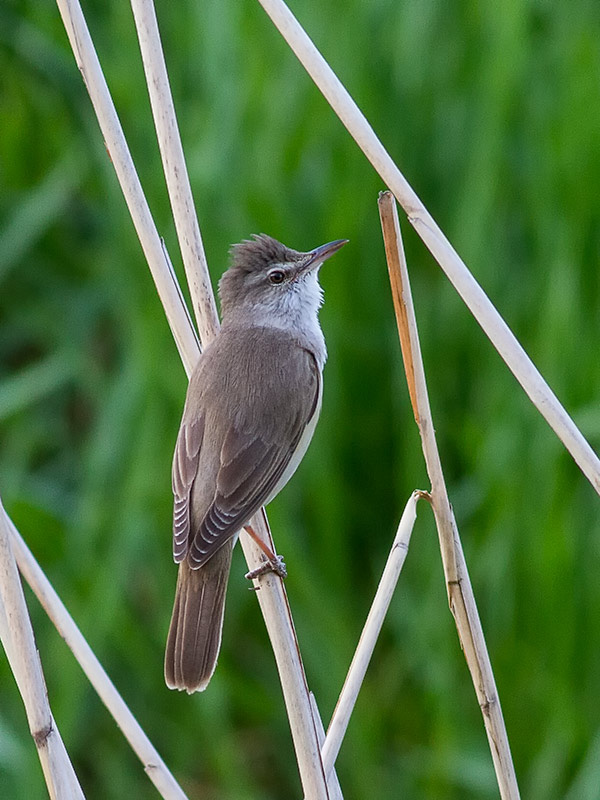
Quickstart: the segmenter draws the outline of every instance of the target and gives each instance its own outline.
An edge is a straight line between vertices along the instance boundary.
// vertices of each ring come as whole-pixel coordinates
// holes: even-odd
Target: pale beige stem
[[[78,0],[57,0],[72,48],[87,87],[108,149],[151,271],[170,326],[186,371],[189,376],[199,356],[199,344],[165,249],[156,230],[138,178],[84,18]],[[270,637],[280,676],[302,783],[306,796],[316,800],[325,800],[328,796],[315,725],[293,623],[284,587],[280,579],[265,578],[257,595]],[[197,312],[201,318],[207,308],[215,308],[210,285],[200,277],[194,283],[198,292]],[[262,564],[260,548],[248,544],[246,535],[241,535],[242,543],[250,571]],[[257,532],[262,531],[267,541],[272,541],[266,522],[256,516],[251,523]],[[199,326],[209,337],[211,329],[210,320],[202,318]],[[172,135],[176,130],[176,123],[168,125]],[[169,111],[165,108],[159,111],[159,116]],[[164,94],[156,98],[159,102],[165,98]],[[186,214],[192,209],[188,202]]]
[[[432,485],[431,496],[439,537],[450,607],[454,617],[462,646],[482,712],[501,796],[505,800],[518,800],[519,792],[506,730],[492,669],[454,516],[448,497],[435,435],[418,335],[416,320],[395,200],[390,191],[380,194],[379,206],[393,297],[397,318],[405,365],[410,364],[407,374],[409,386],[413,387],[415,417],[419,428],[428,474]],[[406,346],[411,352],[404,352]]]
[[[306,798],[330,798],[322,762],[317,730],[321,718],[313,717],[313,709],[287,595],[283,581],[273,573],[266,573],[253,580],[275,658],[282,688],[304,792]],[[252,568],[262,565],[264,556],[261,549],[246,532],[242,531],[240,542],[248,564]],[[261,510],[249,521],[254,531],[276,553],[265,510]]]
[[[469,309],[536,407],[565,446],[596,491],[600,494],[600,460],[560,403],[509,328],[402,174],[347,91],[304,31],[283,0],[259,0],[261,4],[315,83],[365,155],[404,208],[409,220],[446,274]]]
[[[199,355],[199,344],[164,245],[158,233],[142,188],[86,23],[79,2],[75,0],[56,0],[78,66],[82,75],[96,114],[103,137],[148,264],[186,371],[189,377]]]
[[[418,500],[424,493],[416,490],[408,500],[403,513],[379,584],[346,678],[328,728],[322,754],[325,773],[327,777],[337,758],[344,736],[387,612],[404,563],[416,517],[416,505]]]
[[[317,731],[318,741],[322,752],[326,737],[325,731],[322,723],[314,694],[311,691],[310,698]],[[328,782],[328,787],[331,800],[343,800],[341,788],[336,772],[333,769],[329,771]]]
[[[156,130],[172,210],[193,307],[202,345],[205,347],[218,330],[219,322],[211,286],[207,264],[180,137],[154,6],[152,0],[131,0]]]
[[[0,500],[0,637],[23,701],[32,737],[36,746],[50,797],[54,800],[78,800],[84,798],[82,791],[50,709],[43,672],[14,557],[7,517]]]
[[[143,765],[144,769],[162,797],[168,800],[185,800],[186,796],[116,689],[84,637],[10,519],[5,517],[11,538],[11,543],[20,571],[43,607],[59,633],[73,653],[80,666]]]

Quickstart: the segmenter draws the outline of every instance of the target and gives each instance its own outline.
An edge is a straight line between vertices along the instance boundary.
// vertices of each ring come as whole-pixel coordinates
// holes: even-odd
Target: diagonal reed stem
[[[72,48],[92,101],[104,139],[150,268],[188,377],[199,356],[199,344],[165,248],[158,235],[134,166],[78,0],[57,0]],[[302,783],[307,797],[325,800],[328,795],[312,708],[288,601],[281,579],[268,575],[258,579],[260,590],[257,595],[274,652],[287,710]],[[140,42],[148,60],[152,61],[148,73],[160,84],[161,92],[151,91],[155,113],[162,121],[157,127],[163,159],[168,163],[168,186],[173,205],[185,218],[177,233],[184,238],[190,230],[193,202],[186,188],[180,188],[183,194],[177,199],[181,176],[174,174],[185,169],[163,58],[156,56],[160,45],[155,15],[146,2],[136,5],[136,19],[141,25]],[[206,340],[216,331],[211,283],[201,275],[194,279],[201,242],[198,228],[187,264],[192,273],[191,288],[200,329]],[[241,542],[250,570],[262,564],[260,549],[244,535]],[[272,541],[264,513],[259,513],[252,521],[253,528],[266,539]],[[170,122],[163,117],[172,113],[174,117]]]
[[[410,497],[403,512],[385,567],[341,692],[329,725],[325,742],[322,748],[322,758],[327,777],[336,760],[353,710],[395,589],[404,563],[416,517],[416,506],[418,499],[427,495],[417,489]]]
[[[326,739],[325,731],[321,719],[319,710],[313,693],[311,691],[310,696],[316,726],[319,745],[322,749]],[[343,796],[340,784],[334,769],[329,772],[328,779],[328,788],[330,796],[330,800],[343,800]]]
[[[219,323],[204,250],[182,146],[154,6],[152,0],[130,0],[134,16],[163,166],[177,234],[201,342],[204,348],[218,331]]]
[[[344,125],[405,211],[409,220],[492,343],[533,403],[565,446],[596,491],[600,494],[600,460],[558,400],[505,322],[413,190],[388,153],[357,105],[286,5],[282,0],[258,0]]]
[[[175,113],[153,0],[131,0],[165,175],[179,241],[203,346],[217,333],[219,324],[203,248]],[[317,734],[317,720],[313,718],[313,710],[286,592],[282,580],[268,575],[255,582],[262,590],[257,594],[275,656],[302,782],[310,796],[325,797],[327,791]],[[261,509],[252,520],[252,526],[262,540],[275,549],[265,509]],[[241,538],[241,544],[251,569],[261,563],[262,556],[255,543],[244,533]]]
[[[5,515],[11,539],[11,544],[19,569],[59,633],[73,653],[80,666],[109,712],[113,717],[132,748],[142,763],[145,771],[156,788],[165,800],[186,800],[185,794],[144,732],[110,679],[34,557],[10,519]]]
[[[101,131],[153,278],[186,371],[189,377],[199,355],[199,344],[164,245],[158,233],[132,160],[131,155],[78,0],[56,0],[77,63],[96,113]]]
[[[11,544],[10,523],[0,500],[0,636],[23,701],[32,737],[36,746],[51,800],[83,800],[84,796],[50,709],[45,682],[29,616],[13,553],[15,543]]]
[[[411,365],[412,372],[407,371],[408,384],[413,387],[414,401],[413,407],[421,438],[428,474],[432,484],[431,497],[439,537],[449,602],[483,716],[501,797],[505,800],[518,800],[519,792],[507,735],[489,656],[453,512],[449,501],[435,435],[426,382],[409,279],[395,200],[391,192],[382,192],[378,201],[393,298],[405,363]],[[411,351],[405,353],[405,346]]]

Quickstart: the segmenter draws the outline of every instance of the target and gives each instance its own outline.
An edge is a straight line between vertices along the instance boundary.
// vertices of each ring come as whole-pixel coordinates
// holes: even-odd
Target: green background
[[[189,698],[166,690],[161,665],[177,570],[171,560],[170,462],[185,393],[186,379],[54,4],[3,0],[0,10],[0,488],[7,509],[126,700],[191,797],[243,799],[302,797],[273,658],[255,599],[244,582],[241,551],[234,560],[219,667],[207,693]],[[235,0],[157,6],[205,246],[214,282],[226,267],[228,246],[262,230],[301,250],[344,236],[352,242],[321,271],[326,301],[321,317],[329,349],[322,416],[312,446],[293,481],[268,509],[275,537],[289,568],[287,587],[309,680],[326,721],[332,712],[406,499],[427,481],[401,366],[376,204],[382,184],[255,1]],[[364,0],[341,3],[298,0],[291,5],[367,116],[396,161],[596,450],[600,449],[600,199],[600,5],[597,0],[474,2]],[[592,800],[600,796],[600,520],[598,497],[523,393],[409,225],[403,224],[424,356],[441,454],[497,680],[522,795],[530,800]],[[395,597],[337,764],[346,798],[482,799],[499,796],[481,717],[447,604],[436,536],[429,509],[423,504]],[[153,798],[157,794],[59,636],[27,592],[54,714],[88,798]],[[126,2],[87,2],[90,27],[153,212],[180,275],[179,261],[130,9]],[[0,660],[0,796],[26,800],[45,797],[43,780],[14,681],[4,658]]]

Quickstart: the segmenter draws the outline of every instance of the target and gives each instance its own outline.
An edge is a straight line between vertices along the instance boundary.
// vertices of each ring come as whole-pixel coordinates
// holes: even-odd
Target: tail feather
[[[220,649],[226,591],[232,556],[232,542],[228,542],[200,569],[191,569],[185,561],[180,564],[173,612],[167,642],[165,661],[165,680],[169,688],[183,690],[191,693],[204,690],[212,677]]]

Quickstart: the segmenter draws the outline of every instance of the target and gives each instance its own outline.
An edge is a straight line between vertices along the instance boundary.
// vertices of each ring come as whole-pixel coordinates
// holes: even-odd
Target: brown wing
[[[232,536],[239,531],[252,516],[267,501],[286,468],[310,417],[303,413],[299,413],[292,428],[279,443],[268,443],[255,433],[245,433],[232,428],[228,432],[221,455],[221,466],[217,479],[217,491],[214,499],[191,543],[189,554],[190,564],[201,566]]]
[[[172,486],[174,497],[173,524],[173,556],[176,563],[181,562],[187,554],[190,536],[190,499],[192,486],[197,474],[199,456],[204,434],[204,414],[189,422],[182,422],[177,441],[174,454],[172,474]]]
[[[278,388],[264,384],[250,392],[246,383],[235,385],[226,377],[221,385],[213,377],[225,371],[211,369],[209,365],[191,379],[197,393],[189,405],[193,412],[185,413],[175,449],[173,464],[174,515],[173,520],[173,553],[176,563],[189,557],[190,566],[201,567],[230,538],[236,534],[257,510],[271,497],[316,409],[319,393],[320,372],[312,353],[303,349],[303,359],[297,359],[298,343],[289,341],[290,354],[283,352],[279,341],[281,359],[278,367],[270,362],[262,368]],[[207,476],[199,473],[200,463],[205,461],[201,451],[206,429],[212,438],[219,436],[216,426],[222,424],[224,419],[230,422],[223,428],[220,458],[213,498],[199,522],[199,509],[194,510],[195,480],[207,480]],[[257,360],[271,358],[272,340],[235,342],[235,348],[221,332],[218,353],[213,348],[213,355],[226,363],[233,358],[244,359],[249,381],[257,372]],[[217,404],[220,412],[213,417],[208,411]],[[281,382],[287,389],[281,392]]]

